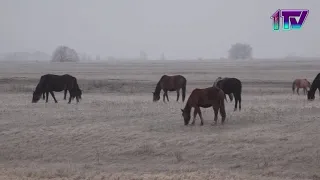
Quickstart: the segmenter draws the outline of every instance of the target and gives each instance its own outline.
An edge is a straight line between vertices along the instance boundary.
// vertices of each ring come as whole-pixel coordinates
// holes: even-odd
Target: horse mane
[[[193,107],[190,106],[190,102],[189,102],[191,98],[190,98],[192,94],[191,94],[183,110],[185,111],[183,112],[190,113],[191,112],[191,108]]]
[[[316,77],[314,79],[312,83],[309,91],[314,93],[318,87],[320,82],[320,73],[318,73]]]
[[[315,79],[320,80],[320,73],[318,73],[314,80],[317,80]]]
[[[158,82],[155,89],[155,92],[153,92],[157,95],[160,94],[161,88],[161,83],[163,80],[167,75],[163,75]]]
[[[38,93],[43,92],[45,80],[47,76],[48,75],[44,75],[42,76],[41,76],[40,80],[35,89],[35,93],[36,92]]]

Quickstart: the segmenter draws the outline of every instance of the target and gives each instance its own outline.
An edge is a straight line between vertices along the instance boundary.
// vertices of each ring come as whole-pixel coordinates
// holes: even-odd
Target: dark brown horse
[[[168,102],[169,100],[168,95],[168,91],[176,91],[177,93],[177,102],[179,99],[180,94],[179,92],[181,88],[182,90],[182,100],[184,103],[186,92],[186,86],[187,82],[186,78],[181,75],[167,76],[169,75],[163,75],[160,79],[156,86],[155,90],[153,93],[153,100],[154,102],[159,100],[160,98],[160,93],[162,89],[164,91],[163,96],[163,100],[165,103],[165,96],[167,99]]]
[[[320,95],[320,72],[314,79],[311,85],[310,89],[307,93],[307,99],[310,100],[314,100],[315,98],[315,92],[318,88],[319,92],[319,97]]]
[[[77,80],[76,78],[72,76],[67,74],[63,75],[46,74],[46,75],[41,76],[40,80],[34,92],[33,93],[32,103],[34,103],[38,102],[41,97],[42,94],[44,99],[44,92],[46,95],[46,102],[48,102],[48,97],[50,92],[56,104],[58,102],[57,101],[53,92],[59,92],[64,90],[65,92],[65,98],[66,96],[66,91],[68,90],[70,95],[68,104],[72,102],[70,101],[75,98],[76,98],[78,103],[80,98],[81,99],[82,92],[78,85]]]
[[[302,88],[303,88],[304,91],[303,91],[305,95],[307,92],[309,87],[310,90],[311,85],[309,81],[306,79],[295,79],[293,82],[292,87],[293,95],[296,87],[297,89],[296,91],[299,96],[299,89]]]
[[[229,77],[221,78],[223,77],[218,77],[215,81],[213,85],[216,86],[217,86],[217,83],[222,80],[226,79]],[[233,100],[233,94],[231,93],[229,94],[228,95],[231,103]],[[225,95],[225,100],[228,102],[226,97]],[[224,94],[226,95],[228,94]]]
[[[236,112],[238,103],[239,103],[239,111],[241,111],[241,100],[242,88],[242,84],[240,80],[236,78],[224,78],[217,82],[216,85],[217,87],[222,89],[223,90],[225,94],[233,94],[233,95],[235,99],[235,101],[234,112],[235,110]]]
[[[203,121],[202,114],[200,108],[200,107],[205,108],[207,108],[212,107],[214,111],[214,123],[211,125],[216,125],[218,117],[217,117],[219,109],[220,109],[220,114],[222,118],[221,123],[221,124],[225,124],[224,123],[226,116],[224,100],[225,96],[224,92],[219,88],[215,86],[203,89],[197,89],[199,88],[194,89],[190,95],[184,108],[185,109],[181,109],[183,118],[184,118],[184,124],[188,126],[190,119],[191,108],[194,108],[194,113],[193,120],[191,124],[192,125],[196,124],[195,123],[195,118],[198,113],[201,121],[201,126],[203,125]]]

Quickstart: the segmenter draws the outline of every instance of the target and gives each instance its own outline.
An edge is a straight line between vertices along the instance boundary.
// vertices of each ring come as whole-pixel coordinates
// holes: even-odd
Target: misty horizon
[[[125,0],[111,0],[105,1],[99,0],[89,1],[79,0],[61,1],[63,0],[50,1],[28,0],[2,0],[0,4],[0,21],[2,25],[0,36],[0,53],[15,52],[44,52],[51,56],[57,46],[64,45],[76,50],[79,54],[86,53],[94,58],[98,55],[102,57],[138,58],[140,51],[145,51],[150,59],[158,59],[163,53],[167,59],[187,59],[208,58],[218,59],[222,57],[226,57],[231,45],[237,43],[246,43],[252,45],[254,58],[273,58],[291,56],[314,57],[320,56],[318,49],[320,45],[319,33],[320,29],[315,21],[320,13],[320,1],[290,1],[283,0],[277,1],[273,0],[264,2],[249,0],[234,2],[206,0],[197,1],[187,0],[167,0],[157,1],[137,0],[133,1]],[[281,9],[310,9],[309,14],[301,30],[281,31],[273,31],[270,17],[276,10]]]

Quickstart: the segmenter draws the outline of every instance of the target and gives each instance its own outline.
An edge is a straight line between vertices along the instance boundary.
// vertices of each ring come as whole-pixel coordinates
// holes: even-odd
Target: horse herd
[[[241,111],[241,103],[242,83],[239,79],[226,77],[224,78],[218,77],[212,87],[202,88],[204,89],[196,88],[191,92],[184,108],[185,109],[181,109],[185,125],[188,125],[191,118],[191,109],[194,108],[193,120],[191,125],[194,125],[196,116],[199,115],[201,121],[201,125],[203,125],[203,117],[200,108],[207,108],[212,107],[214,111],[214,123],[211,125],[216,125],[219,111],[222,118],[221,124],[224,124],[226,116],[224,100],[227,100],[226,95],[228,95],[231,103],[235,99],[234,111],[238,110],[238,103],[239,105],[239,111]],[[66,95],[68,90],[70,95],[68,103],[70,104],[72,99],[76,98],[77,103],[81,100],[82,90],[80,89],[76,78],[68,74],[60,75],[48,74],[41,76],[40,80],[36,87],[35,91],[33,92],[32,103],[38,102],[41,98],[41,95],[48,102],[49,92],[57,104],[57,101],[53,92],[59,92],[64,91],[64,100],[66,100]],[[163,75],[158,82],[153,93],[153,102],[159,101],[161,89],[163,92],[163,101],[169,101],[168,92],[172,91],[176,91],[177,95],[176,101],[179,101],[180,93],[180,88],[182,91],[182,102],[184,102],[186,94],[186,89],[187,81],[185,77],[181,75],[175,75],[171,76],[167,75]],[[315,92],[318,88],[320,96],[320,72],[314,79],[311,85],[307,79],[295,79],[292,84],[292,88],[293,94],[296,87],[298,96],[299,94],[299,88],[303,88],[308,100],[315,100]]]

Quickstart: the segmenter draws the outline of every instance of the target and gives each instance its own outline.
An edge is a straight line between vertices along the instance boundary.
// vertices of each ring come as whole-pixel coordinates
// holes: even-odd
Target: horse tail
[[[185,78],[182,85],[182,101],[184,102],[186,94],[186,87],[187,81]]]
[[[225,105],[225,101],[224,103],[225,99],[225,94],[221,88],[219,93],[221,96],[219,99],[219,101],[220,113],[224,120],[225,116],[226,118]]]
[[[292,89],[293,93],[294,93],[296,81],[293,81],[292,85]]]

